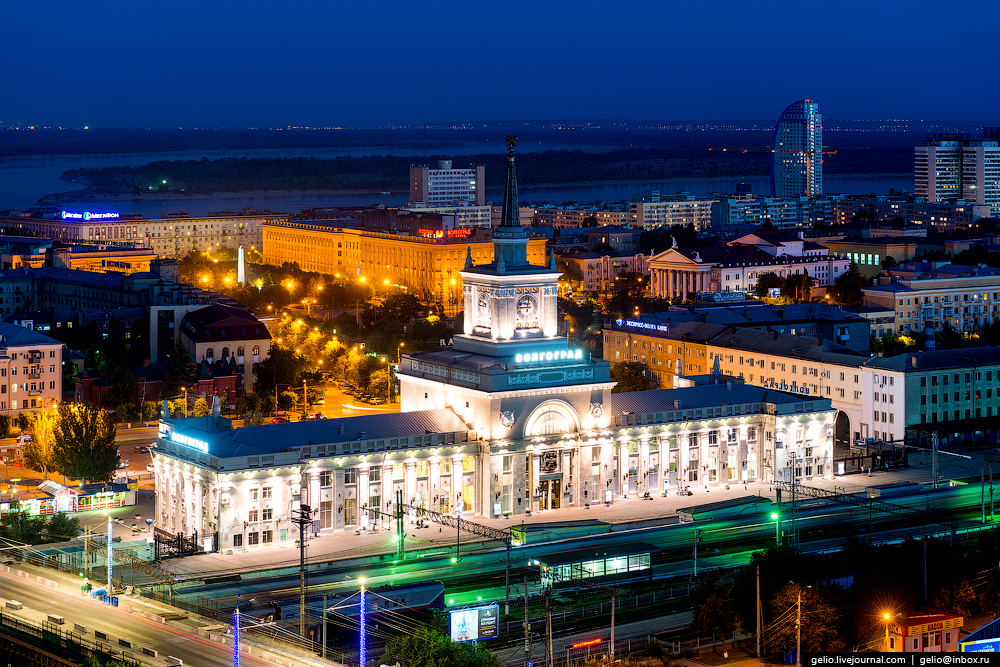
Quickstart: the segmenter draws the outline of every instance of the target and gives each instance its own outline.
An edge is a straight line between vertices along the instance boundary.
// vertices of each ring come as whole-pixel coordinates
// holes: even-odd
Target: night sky
[[[0,14],[4,40],[0,119],[6,124],[112,127],[281,127],[289,125],[367,127],[440,121],[582,119],[697,120],[774,119],[791,101],[816,98],[826,119],[993,120],[997,110],[996,57],[989,34],[1000,15],[996,1],[860,0],[829,2],[774,0],[625,1],[542,1],[328,0],[321,2],[244,0],[55,2],[6,2]]]

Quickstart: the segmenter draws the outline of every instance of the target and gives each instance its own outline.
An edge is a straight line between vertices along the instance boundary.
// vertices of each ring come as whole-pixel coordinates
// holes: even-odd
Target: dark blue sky
[[[4,49],[0,119],[7,123],[77,126],[372,126],[439,121],[580,118],[677,119],[774,119],[788,103],[801,98],[817,98],[827,119],[992,120],[997,112],[996,58],[988,34],[1000,16],[996,1],[840,0],[829,2],[777,0],[611,1],[345,0],[267,2],[218,0],[54,2],[5,2],[2,15]]]

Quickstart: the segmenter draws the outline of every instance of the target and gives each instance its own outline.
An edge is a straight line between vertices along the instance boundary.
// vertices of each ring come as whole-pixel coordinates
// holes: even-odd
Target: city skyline
[[[903,74],[920,72],[923,80],[947,80],[952,90],[981,90],[976,68],[957,68],[930,50],[900,48],[924,30],[921,8],[895,1],[863,6],[849,2],[834,14],[806,6],[790,11],[779,3],[766,7],[729,2],[689,5],[630,5],[610,14],[601,2],[468,8],[447,2],[429,11],[396,2],[377,7],[301,4],[274,13],[264,4],[197,6],[182,2],[169,9],[111,3],[97,10],[59,3],[48,13],[40,38],[35,14],[26,6],[11,6],[6,13],[11,58],[5,75],[12,94],[0,108],[3,123],[77,127],[233,127],[336,126],[367,127],[478,118],[775,118],[792,99],[821,99],[827,118],[894,118],[971,120],[991,117],[998,97],[989,89],[974,95],[929,95],[919,86],[891,86]],[[811,49],[809,58],[786,59],[760,35],[772,34],[779,23],[784,36],[817,29],[839,37],[835,43]],[[966,38],[960,21],[935,25],[936,40],[956,41]],[[704,86],[721,74],[735,75],[755,85],[741,86],[738,97],[730,85]],[[973,1],[970,11],[988,23],[997,7]],[[451,88],[462,81],[463,95],[426,94]],[[514,86],[521,94],[497,95],[498,89]]]

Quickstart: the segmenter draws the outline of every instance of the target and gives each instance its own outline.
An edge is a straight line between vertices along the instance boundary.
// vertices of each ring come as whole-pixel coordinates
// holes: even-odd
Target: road
[[[72,631],[74,622],[86,626],[85,636],[92,642],[95,638],[94,630],[104,632],[115,649],[120,649],[119,638],[132,642],[132,650],[136,657],[144,659],[147,664],[162,666],[167,655],[181,658],[185,665],[220,667],[232,665],[232,644],[226,645],[198,636],[196,625],[190,621],[168,621],[164,624],[140,616],[121,607],[111,607],[82,596],[79,591],[61,589],[56,592],[51,588],[36,581],[17,576],[12,572],[0,572],[4,599],[15,600],[24,603],[24,609],[15,612],[5,609],[5,613],[12,613],[37,623],[46,620],[48,613],[63,616],[66,622],[63,630]],[[274,664],[252,654],[241,657],[242,664],[273,667]],[[157,650],[160,655],[156,659],[142,656],[141,647]],[[127,598],[119,597],[121,604],[126,604]]]

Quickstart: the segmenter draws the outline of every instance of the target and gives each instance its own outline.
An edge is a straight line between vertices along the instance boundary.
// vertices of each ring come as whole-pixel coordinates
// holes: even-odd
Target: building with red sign
[[[899,616],[888,621],[887,636],[887,645],[883,650],[893,652],[952,652],[957,651],[960,630],[964,621],[963,617],[929,609],[925,609],[906,616]]]

